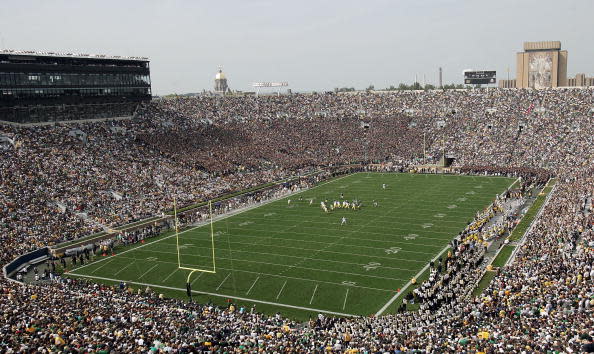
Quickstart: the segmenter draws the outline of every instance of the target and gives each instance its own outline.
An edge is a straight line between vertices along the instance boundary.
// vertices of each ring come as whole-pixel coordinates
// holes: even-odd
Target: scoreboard
[[[496,84],[496,71],[464,71],[464,84]]]

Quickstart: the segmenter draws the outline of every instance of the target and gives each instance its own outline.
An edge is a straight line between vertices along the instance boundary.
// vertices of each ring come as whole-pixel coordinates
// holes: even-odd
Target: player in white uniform
[[[342,217],[341,222],[341,226],[346,224],[347,220],[346,217]]]

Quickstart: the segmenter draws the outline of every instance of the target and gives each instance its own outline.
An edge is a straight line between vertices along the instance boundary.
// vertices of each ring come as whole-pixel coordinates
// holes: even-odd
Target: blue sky
[[[294,91],[331,90],[335,87],[352,86],[361,89],[373,84],[377,88],[413,82],[416,74],[420,82],[437,83],[438,67],[444,67],[444,82],[461,83],[463,69],[497,70],[499,78],[507,78],[507,67],[515,77],[515,53],[522,50],[523,41],[561,40],[563,49],[569,50],[568,71],[570,77],[581,72],[594,75],[592,36],[594,32],[594,1],[506,0],[434,0],[302,1],[267,0],[221,1],[165,1],[139,0],[55,1],[11,1],[2,3],[0,34],[3,48],[142,56],[150,57],[153,91],[157,94],[195,92],[212,89],[214,75],[219,65],[223,66],[232,89],[249,90],[253,81],[288,81]]]

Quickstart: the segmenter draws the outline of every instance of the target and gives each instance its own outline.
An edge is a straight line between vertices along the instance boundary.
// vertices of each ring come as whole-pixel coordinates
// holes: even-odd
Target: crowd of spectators
[[[423,302],[421,309],[378,317],[352,318],[317,318],[304,325],[279,316],[268,316],[244,309],[224,308],[160,298],[151,292],[139,295],[124,287],[109,287],[76,280],[57,278],[45,285],[21,285],[1,279],[1,314],[0,349],[7,352],[64,350],[78,352],[175,351],[186,352],[232,348],[248,351],[321,351],[325,350],[461,352],[578,352],[591,343],[594,329],[594,242],[592,202],[594,190],[594,97],[591,89],[507,90],[484,90],[228,97],[205,97],[162,99],[140,108],[134,120],[28,127],[0,126],[0,134],[14,142],[0,150],[0,260],[3,264],[26,251],[164,213],[172,207],[174,197],[181,206],[325,167],[356,162],[375,162],[395,170],[437,162],[443,154],[454,158],[454,169],[461,172],[518,175],[540,185],[553,175],[558,179],[551,196],[510,265],[500,269],[486,290],[478,296],[458,296],[445,307]],[[460,269],[479,260],[482,246],[473,244],[452,256],[463,261]],[[462,279],[465,285],[476,279]]]

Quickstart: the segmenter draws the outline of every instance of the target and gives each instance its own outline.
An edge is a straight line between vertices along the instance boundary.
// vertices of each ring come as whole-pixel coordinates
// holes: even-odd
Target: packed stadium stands
[[[406,168],[438,162],[445,151],[462,172],[520,175],[543,184],[551,175],[559,178],[552,195],[511,264],[499,270],[485,291],[477,297],[449,297],[442,307],[367,318],[334,318],[321,315],[304,324],[278,316],[265,316],[252,309],[226,308],[162,298],[152,292],[138,294],[123,287],[111,287],[60,277],[38,284],[21,284],[2,278],[0,349],[5,352],[67,351],[76,352],[136,351],[183,352],[228,350],[273,352],[356,351],[487,352],[578,352],[591,345],[594,334],[594,241],[592,200],[594,192],[594,89],[559,89],[537,90],[494,89],[415,92],[226,97],[199,97],[156,100],[139,108],[134,119],[24,127],[0,125],[0,136],[11,140],[0,145],[0,260],[3,265],[25,251],[87,235],[171,210],[174,196],[183,205],[333,165],[374,163]],[[461,265],[477,259],[463,250],[454,255],[462,270],[458,275],[469,287],[476,276]]]

